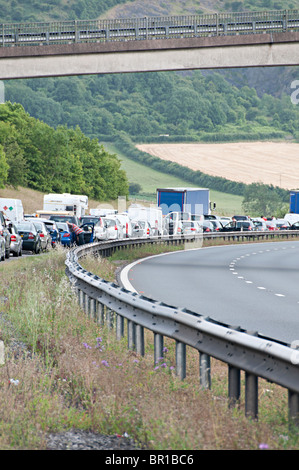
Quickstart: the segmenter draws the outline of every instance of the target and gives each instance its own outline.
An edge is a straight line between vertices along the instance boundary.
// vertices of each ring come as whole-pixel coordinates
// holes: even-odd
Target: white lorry
[[[44,195],[43,208],[44,211],[64,211],[73,213],[78,219],[85,214],[85,212],[88,208],[88,196],[84,195],[75,195],[67,193],[61,194],[52,194]]]
[[[0,198],[0,210],[4,215],[9,220],[14,223],[20,222],[20,221],[24,220],[24,211],[22,203],[23,202],[19,199],[5,198]]]

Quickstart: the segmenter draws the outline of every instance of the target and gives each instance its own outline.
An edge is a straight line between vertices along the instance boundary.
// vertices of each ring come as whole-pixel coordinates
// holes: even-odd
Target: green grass
[[[155,200],[156,190],[157,188],[170,187],[195,187],[195,185],[177,177],[159,172],[146,166],[132,160],[120,153],[112,143],[104,143],[103,145],[109,152],[117,155],[121,161],[121,166],[127,174],[128,179],[130,183],[138,183],[142,186],[141,194],[153,195],[153,200]],[[216,213],[220,215],[233,215],[237,213],[243,213],[242,204],[243,197],[211,190],[210,191],[210,201],[216,203]]]
[[[25,257],[0,265],[0,297],[2,317],[0,336],[8,352],[12,340],[22,340],[27,346],[29,354],[6,354],[6,364],[0,367],[0,449],[5,450],[46,450],[47,434],[74,429],[89,430],[96,433],[112,435],[126,433],[137,442],[144,444],[148,449],[165,450],[256,450],[261,443],[266,443],[270,449],[298,449],[298,439],[288,430],[286,391],[265,381],[259,380],[260,405],[260,422],[254,422],[245,418],[243,397],[239,408],[232,410],[227,407],[227,367],[212,358],[212,390],[201,390],[199,383],[198,351],[187,347],[187,378],[181,382],[175,374],[175,341],[164,338],[165,351],[163,362],[154,363],[152,331],[145,330],[145,355],[141,356],[127,347],[127,338],[117,341],[115,332],[89,318],[79,307],[65,274],[65,250],[59,249],[41,256]],[[83,267],[87,261],[91,272],[97,271],[100,277],[107,275],[107,264],[112,263],[107,259],[102,272],[102,260],[98,258],[81,259]],[[111,269],[116,268],[113,261]]]

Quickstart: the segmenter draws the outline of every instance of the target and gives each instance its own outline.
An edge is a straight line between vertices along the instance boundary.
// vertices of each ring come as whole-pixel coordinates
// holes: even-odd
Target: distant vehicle
[[[224,226],[223,229],[224,232],[237,231],[255,231],[255,227],[254,223],[250,220],[233,220],[233,221]]]
[[[289,230],[291,225],[287,220],[283,219],[277,219],[274,221],[276,226],[279,230]]]
[[[276,221],[272,220],[265,220],[266,226],[267,226],[267,230],[273,231],[278,230],[280,229],[276,226]]]
[[[108,239],[107,238],[107,230],[104,221],[105,219],[102,217],[100,217],[98,221],[95,223],[94,228],[94,239],[99,241]]]
[[[290,230],[299,230],[299,221],[297,222],[296,222],[291,225],[290,226]]]
[[[0,235],[0,261],[4,261],[5,259],[5,241],[4,237]]]
[[[116,215],[118,211],[116,209],[108,208],[91,208],[89,211],[89,215],[92,216],[106,217],[109,216]]]
[[[231,217],[221,216],[220,218],[219,216],[219,221],[221,222],[223,226],[230,222],[231,222],[232,218]]]
[[[37,230],[33,223],[30,221],[25,221],[16,224],[17,229],[23,241],[23,249],[29,251],[31,251],[37,254],[40,253],[41,249],[41,240]]]
[[[132,227],[131,220],[128,214],[126,213],[121,213],[116,216],[120,223],[121,223],[123,232],[125,238],[128,238],[132,237]]]
[[[43,210],[52,211],[65,211],[70,212],[79,219],[81,216],[85,215],[85,213],[88,208],[88,196],[84,195],[76,195],[67,193],[59,194],[53,193],[55,194],[50,194],[44,195],[43,206]]]
[[[239,220],[237,221],[244,220],[250,220],[249,216],[243,215],[234,215],[232,218],[232,220]]]
[[[60,236],[58,228],[55,221],[45,218],[29,218],[25,220],[27,220],[33,223],[37,221],[40,221],[44,223],[51,237],[51,247],[52,245],[53,249],[60,240]]]
[[[5,217],[14,223],[24,220],[24,211],[22,203],[23,202],[19,199],[5,198],[0,198],[0,211],[2,211]]]
[[[174,235],[181,234],[182,228],[182,222],[185,221],[190,221],[191,219],[191,214],[187,212],[171,212],[165,216],[163,220],[163,226],[164,228],[163,233],[165,233],[169,235]]]
[[[10,222],[8,225],[8,228],[11,234],[11,238],[10,253],[12,253],[14,257],[17,257],[22,255],[23,241],[21,235],[20,235],[16,226],[14,223]]]
[[[47,251],[51,245],[51,236],[49,232],[46,227],[45,223],[40,220],[41,219],[35,218],[32,222],[35,226],[39,234],[41,241],[41,247],[42,251]]]
[[[159,188],[157,191],[157,206],[161,208],[164,216],[172,212],[188,212],[194,214],[210,214],[210,202],[209,198],[210,196],[209,189],[205,188]]]
[[[57,222],[67,222],[67,221],[76,225],[79,226],[80,224],[78,217],[74,215],[70,214],[53,214],[53,213],[49,216],[49,220],[51,220]]]
[[[72,246],[73,242],[71,234],[68,227],[67,223],[63,223],[57,222],[56,225],[59,231],[60,237],[60,242],[62,246],[66,246],[68,247]]]
[[[223,230],[223,226],[221,222],[217,219],[210,219],[210,221],[213,225],[214,226],[214,230],[217,232],[219,232]]]
[[[196,221],[183,221],[182,224],[182,234],[185,235],[194,235],[198,234],[202,232],[202,230],[198,222]]]
[[[11,236],[11,234],[8,228],[8,222],[6,218],[4,216],[2,212],[0,212],[0,235],[4,237],[5,241],[5,258],[9,258],[10,254]]]
[[[105,227],[107,231],[107,238],[110,239],[122,239],[124,236],[123,232],[122,225],[117,218],[113,217],[114,218],[104,217],[103,216],[103,220]]]
[[[153,236],[158,236],[163,234],[163,217],[161,208],[155,207],[147,207],[135,204],[132,204],[128,209],[128,215],[131,221],[142,220],[148,222],[151,228]]]
[[[256,231],[267,231],[267,227],[266,223],[264,219],[258,218],[260,219],[253,219],[253,221],[255,228]]]
[[[94,241],[94,223],[84,223],[86,224],[80,225],[81,230],[82,228],[84,232],[84,244],[91,243]]]
[[[148,222],[144,220],[135,220],[137,221],[132,221],[132,237],[135,238],[141,237],[144,238],[149,237],[152,235],[152,231],[149,222]]]
[[[80,217],[79,224],[80,222],[80,225],[92,223],[95,224],[99,221],[101,217],[99,216],[87,215],[83,215],[85,216]]]

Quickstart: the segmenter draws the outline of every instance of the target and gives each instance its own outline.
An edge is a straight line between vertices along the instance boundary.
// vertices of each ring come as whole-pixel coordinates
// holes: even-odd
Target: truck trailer
[[[290,199],[289,208],[289,212],[293,214],[299,214],[299,190],[291,190],[290,193]]]
[[[157,191],[157,206],[161,208],[164,216],[172,212],[183,212],[195,215],[205,215],[210,214],[210,198],[209,189],[205,188],[159,188]]]

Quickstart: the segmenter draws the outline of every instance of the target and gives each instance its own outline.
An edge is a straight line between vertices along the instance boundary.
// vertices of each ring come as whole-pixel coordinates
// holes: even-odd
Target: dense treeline
[[[299,107],[292,104],[290,96],[284,95],[280,99],[264,93],[260,98],[254,89],[247,86],[238,88],[228,82],[221,74],[215,73],[206,75],[199,70],[187,74],[171,72],[158,72],[134,74],[115,74],[79,77],[67,77],[14,81],[5,82],[6,100],[21,103],[29,114],[52,126],[63,125],[74,128],[78,126],[88,136],[102,140],[111,140],[122,131],[127,133],[135,142],[165,140],[164,134],[169,135],[168,140],[177,141],[230,141],[283,138],[289,135],[295,139],[299,138]]]
[[[91,139],[85,136],[79,128],[69,129],[64,126],[59,126],[55,129],[29,115],[20,104],[13,104],[9,102],[0,105],[0,185],[9,184],[16,187],[22,185],[45,192],[67,192],[87,195],[98,200],[116,199],[120,195],[124,196],[128,195],[128,184],[126,174],[120,167],[120,162],[117,157],[106,152],[96,139]]]

